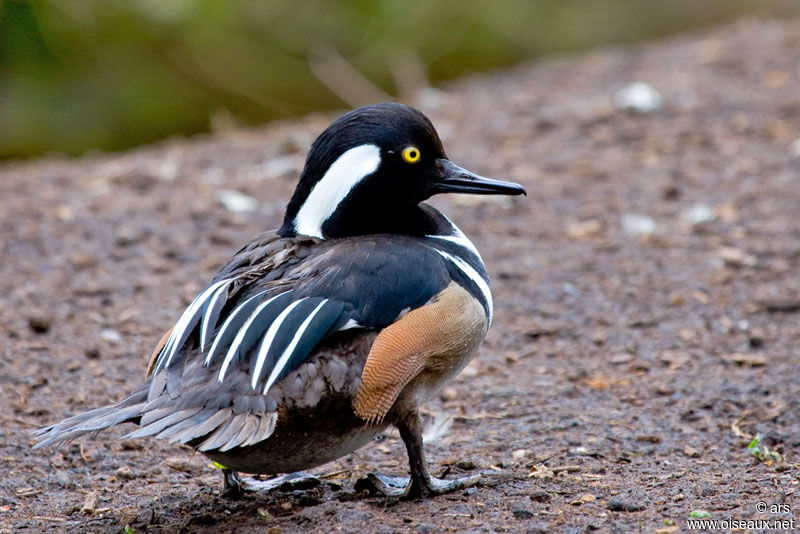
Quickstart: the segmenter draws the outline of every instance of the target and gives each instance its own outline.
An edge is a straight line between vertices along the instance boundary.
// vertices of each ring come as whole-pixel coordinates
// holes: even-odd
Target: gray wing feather
[[[148,425],[153,422],[165,417],[171,413],[175,412],[175,408],[171,407],[157,408],[153,409],[153,408],[148,409],[148,405],[146,403],[143,409],[143,413],[142,417],[140,421],[140,426],[144,426]]]
[[[172,413],[152,423],[145,425],[134,431],[126,435],[125,438],[136,438],[155,435],[170,426],[178,423],[198,413],[202,409],[199,407],[181,410]]]
[[[220,450],[224,452],[242,444],[250,439],[257,430],[262,416],[251,414],[247,414],[248,416],[244,423],[241,431],[239,432],[234,440],[230,440],[226,446]]]
[[[206,420],[218,411],[218,408],[205,408],[194,416],[168,428],[161,432],[156,437],[162,439],[168,439],[172,443],[176,442],[185,443],[201,436],[197,432],[197,426]]]
[[[231,428],[231,435],[223,445],[218,448],[222,452],[227,451],[237,446],[248,438],[249,438],[252,433],[253,427],[257,427],[258,417],[250,414],[245,413],[235,417],[238,419],[232,423],[239,428]]]
[[[271,436],[274,431],[277,420],[277,413],[268,413],[260,416],[259,424],[258,427],[250,438],[241,444],[242,447],[249,446],[265,440]]]
[[[223,408],[225,409],[218,410],[205,420],[195,426],[189,428],[184,434],[180,435],[180,439],[177,441],[187,442],[193,439],[206,436],[219,428],[219,427],[227,422],[231,416],[232,412],[231,408]],[[192,436],[187,438],[190,432]]]
[[[237,414],[232,417],[224,427],[220,427],[217,431],[206,439],[197,449],[203,452],[218,449],[223,446],[241,430],[241,426],[246,418],[248,414]]]

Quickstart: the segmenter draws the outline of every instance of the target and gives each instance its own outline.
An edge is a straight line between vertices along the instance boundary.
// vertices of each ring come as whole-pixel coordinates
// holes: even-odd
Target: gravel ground
[[[477,243],[493,278],[496,318],[479,357],[427,408],[435,421],[452,421],[449,432],[426,446],[435,473],[486,473],[479,488],[425,501],[396,503],[355,491],[354,482],[369,471],[403,474],[406,455],[396,433],[315,472],[326,477],[319,488],[225,500],[218,495],[222,477],[200,454],[156,441],[119,441],[112,431],[59,450],[30,450],[32,429],[122,397],[141,377],[152,346],[237,246],[279,222],[309,143],[332,117],[318,116],[205,138],[170,141],[126,153],[6,164],[0,167],[0,451],[0,532],[293,532],[297,531],[398,532],[480,531],[539,532],[639,531],[667,533],[687,530],[689,518],[792,520],[800,508],[797,498],[800,431],[800,21],[743,21],[710,31],[624,49],[606,49],[470,79],[420,94],[417,104],[433,118],[454,161],[484,174],[523,182],[528,198],[442,198],[435,201]],[[613,102],[616,91],[640,80],[661,94],[661,106],[645,114],[622,110]],[[760,434],[761,460],[747,447]]]

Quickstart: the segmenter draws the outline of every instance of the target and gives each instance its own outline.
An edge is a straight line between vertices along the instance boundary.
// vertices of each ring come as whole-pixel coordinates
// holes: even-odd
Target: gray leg
[[[403,419],[396,424],[407,449],[411,475],[410,479],[404,478],[383,476],[370,473],[367,478],[375,490],[387,496],[393,496],[406,498],[427,497],[459,490],[475,485],[481,479],[479,474],[451,480],[438,479],[430,475],[424,456],[422,434],[422,423],[418,414],[414,413],[413,415]]]
[[[243,482],[237,472],[229,469],[222,469],[224,480],[224,487],[222,493],[223,496],[231,498],[235,498],[239,497],[243,494],[244,490]]]

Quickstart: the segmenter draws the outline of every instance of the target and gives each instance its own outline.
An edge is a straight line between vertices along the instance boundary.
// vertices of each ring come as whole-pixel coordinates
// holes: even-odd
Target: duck
[[[222,468],[226,496],[277,485],[241,477],[239,473],[276,476],[279,482],[353,452],[394,426],[406,446],[410,477],[368,474],[373,489],[385,495],[406,498],[431,497],[477,484],[480,474],[445,480],[431,476],[423,450],[421,407],[474,358],[492,322],[493,304],[486,267],[477,248],[453,222],[425,201],[436,194],[515,195],[527,194],[521,185],[477,175],[449,161],[433,124],[422,112],[403,104],[387,102],[350,110],[331,123],[313,142],[280,227],[256,237],[233,256],[182,313],[153,350],[144,380],[119,402],[82,413],[36,431],[37,448],[65,444],[81,436],[128,422],[138,426],[122,438],[154,437],[193,447]]]

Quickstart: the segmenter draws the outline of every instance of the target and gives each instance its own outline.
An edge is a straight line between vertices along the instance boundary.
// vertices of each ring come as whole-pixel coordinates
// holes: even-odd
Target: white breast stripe
[[[488,307],[489,316],[488,317],[488,324],[491,325],[493,310],[493,302],[490,289],[487,281],[471,266],[467,262],[460,258],[443,251],[437,249],[438,253],[455,264],[462,272],[476,284],[486,300]]]
[[[303,298],[293,302],[285,309],[281,312],[266,332],[258,352],[255,366],[252,374],[251,385],[252,389],[255,389],[268,352],[273,341],[281,325],[291,311],[298,305],[306,299]],[[220,382],[223,378],[220,376]]]
[[[352,148],[341,155],[330,167],[322,178],[314,186],[299,211],[295,219],[295,229],[297,233],[319,238],[323,238],[321,226],[334,212],[339,204],[362,179],[376,171],[381,162],[380,150],[376,145],[368,144]]]
[[[473,253],[482,263],[482,259],[477,249],[471,241],[462,234],[461,236],[455,235],[426,235],[426,238],[432,238],[439,239],[451,242],[459,246],[464,248]]]
[[[448,218],[446,216],[442,215],[450,224],[452,229],[452,235],[426,235],[426,237],[446,240],[452,242],[465,248],[471,252],[476,256],[483,261],[478,250],[468,237]]]
[[[236,354],[238,348],[251,325],[254,320],[262,310],[277,298],[286,293],[282,293],[273,297],[258,305],[238,331],[223,361],[219,374],[219,381],[222,382],[228,367]]]
[[[314,317],[319,311],[329,300],[325,298],[306,318],[297,330],[292,340],[281,355],[268,379],[262,394],[266,395],[269,389],[273,384],[288,361],[299,341],[302,337],[305,331]]]

